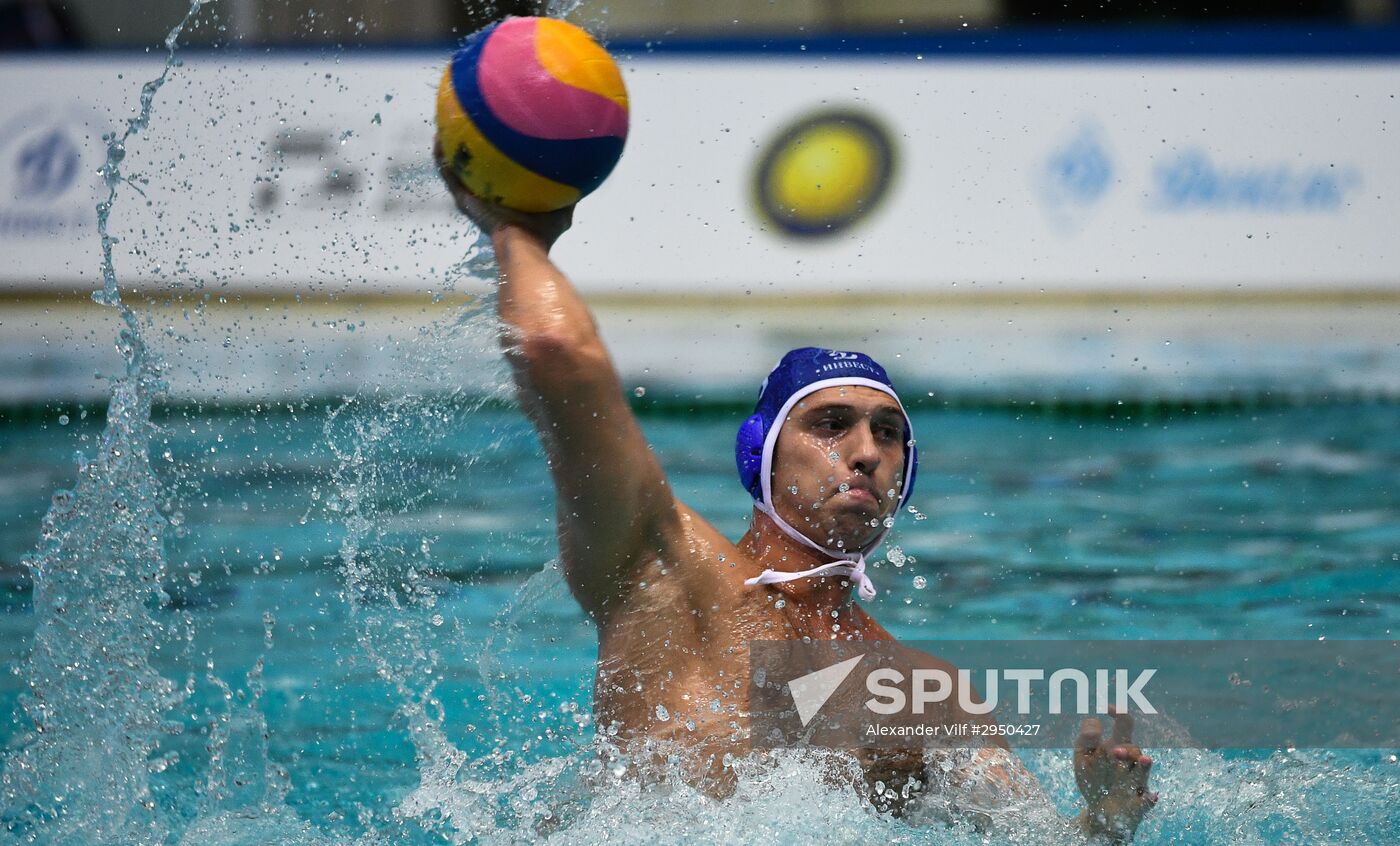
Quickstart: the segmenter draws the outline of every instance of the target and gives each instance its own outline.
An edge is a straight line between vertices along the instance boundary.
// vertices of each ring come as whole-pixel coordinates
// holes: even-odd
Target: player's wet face
[[[773,504],[780,517],[819,545],[855,551],[870,543],[883,529],[883,523],[897,508],[903,479],[906,432],[903,412],[889,395],[869,387],[831,387],[815,392],[797,404],[782,425],[775,448],[773,464]]]

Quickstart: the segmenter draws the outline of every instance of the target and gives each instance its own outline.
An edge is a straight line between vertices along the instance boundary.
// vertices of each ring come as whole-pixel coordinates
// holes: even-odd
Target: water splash
[[[154,611],[170,601],[162,586],[167,570],[163,541],[168,522],[162,511],[162,486],[151,465],[148,448],[157,430],[151,421],[151,405],[165,390],[160,361],[146,350],[136,314],[122,301],[107,225],[120,187],[126,180],[120,168],[129,140],[149,125],[155,98],[175,66],[178,38],[205,1],[193,0],[184,18],[166,35],[166,62],[161,75],[142,86],[139,110],[120,135],[110,133],[101,175],[108,194],[96,207],[102,251],[102,287],[92,298],[118,310],[124,324],[118,344],[125,366],[123,375],[113,380],[105,430],[91,461],[80,457],[76,489],[57,492],[43,522],[40,547],[24,563],[32,576],[36,629],[28,659],[19,670],[25,684],[20,699],[22,732],[13,740],[0,781],[6,828],[22,842],[103,844],[161,842],[167,833],[150,778],[176,761],[173,754],[159,755],[161,734],[180,732],[180,725],[163,717],[189,693],[152,666],[154,654],[182,623],[162,621]]]
[[[291,846],[329,846],[332,842],[284,805],[291,786],[287,770],[271,761],[268,748],[269,726],[260,705],[265,692],[262,676],[265,662],[260,656],[246,676],[246,688],[236,691],[210,670],[205,680],[220,692],[224,712],[211,722],[208,742],[209,762],[200,792],[198,814],[180,838],[180,846],[232,846],[275,843]],[[265,623],[269,645],[272,625]]]
[[[149,780],[166,712],[183,698],[180,689],[151,666],[153,651],[169,634],[150,610],[168,599],[160,587],[166,571],[162,542],[167,522],[156,505],[161,499],[146,449],[154,430],[149,420],[150,402],[160,383],[147,365],[138,363],[114,386],[103,440],[94,459],[81,465],[75,492],[59,491],[43,524],[43,543],[35,556],[25,562],[32,575],[37,626],[29,658],[20,672],[26,685],[20,701],[26,732],[17,738],[0,781],[7,825],[27,842],[72,843],[153,842],[162,835]]]
[[[674,757],[659,783],[639,780],[627,771],[627,757],[600,742],[574,756],[544,760],[490,783],[465,783],[416,791],[404,804],[419,813],[434,812],[454,822],[450,838],[453,843],[533,843],[548,835],[550,842],[574,844],[784,844],[798,842],[933,844],[950,846],[1081,846],[1085,841],[1072,821],[1078,806],[1067,752],[1041,749],[1024,755],[1047,793],[1009,802],[985,800],[1003,790],[983,780],[966,783],[952,794],[935,793],[903,819],[876,812],[850,785],[862,777],[857,763],[849,756],[793,751],[735,759],[736,785],[734,794],[720,801],[687,786]],[[1400,781],[1371,760],[1326,754],[1278,753],[1265,757],[1234,758],[1193,750],[1177,750],[1158,755],[1163,803],[1146,819],[1134,842],[1267,844],[1293,846],[1316,843],[1363,844],[1394,841],[1395,824],[1386,810],[1400,795]],[[511,815],[484,815],[493,801],[513,806]]]
[[[499,766],[513,756],[500,749],[474,761],[448,737],[444,706],[434,691],[443,680],[441,649],[492,651],[455,623],[444,630],[438,596],[447,580],[437,573],[429,539],[412,548],[395,541],[391,529],[394,521],[430,499],[439,484],[475,470],[485,456],[474,453],[446,466],[421,460],[426,445],[441,444],[487,403],[504,400],[512,389],[496,345],[500,330],[493,297],[476,298],[455,314],[433,323],[422,337],[417,360],[425,365],[424,383],[441,385],[441,390],[423,396],[352,397],[332,412],[323,431],[335,459],[330,507],[346,531],[339,553],[340,570],[357,643],[378,676],[396,692],[399,715],[413,744],[420,781],[415,797],[464,790],[475,795],[500,796]],[[471,813],[441,803],[410,800],[395,810],[394,821],[421,830],[476,831],[481,821],[494,828],[494,812],[474,807]],[[450,290],[460,278],[495,277],[494,257],[483,234],[463,261],[449,270],[445,288]],[[457,359],[474,368],[496,371],[486,382],[494,389],[468,396],[450,363]],[[487,693],[494,704],[500,700],[488,683]],[[508,735],[498,723],[496,735],[503,741]],[[492,720],[505,710],[491,707]]]

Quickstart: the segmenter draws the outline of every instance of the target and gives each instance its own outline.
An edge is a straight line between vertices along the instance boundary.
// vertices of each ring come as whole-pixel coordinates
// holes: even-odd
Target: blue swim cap
[[[799,401],[812,393],[829,387],[848,386],[870,387],[888,394],[899,404],[899,398],[884,368],[866,354],[809,347],[789,351],[770,373],[761,387],[754,414],[741,425],[736,440],[736,460],[741,481],[756,501],[771,513],[772,505],[771,484],[773,452],[781,424]],[[905,470],[898,506],[903,509],[912,492],[917,468],[917,451],[914,445],[912,426],[905,410],[906,437]]]

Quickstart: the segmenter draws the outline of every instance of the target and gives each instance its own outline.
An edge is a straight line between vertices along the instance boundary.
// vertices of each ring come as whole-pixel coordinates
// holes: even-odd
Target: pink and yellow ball
[[[628,128],[628,100],[620,71],[608,53],[577,26],[547,17],[507,18],[472,35],[456,53],[442,77],[437,100],[437,128],[444,155],[451,170],[474,195],[520,211],[545,212],[569,206],[598,187],[611,172],[622,151]]]

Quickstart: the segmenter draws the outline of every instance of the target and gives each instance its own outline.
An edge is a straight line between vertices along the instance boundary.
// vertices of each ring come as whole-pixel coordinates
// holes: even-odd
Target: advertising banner
[[[1400,68],[1393,60],[1024,60],[971,58],[640,54],[622,57],[633,117],[624,155],[612,177],[581,205],[557,255],[585,291],[632,295],[712,295],[1121,291],[1148,292],[1400,290],[1400,249],[1389,231],[1400,214],[1400,171],[1391,148],[1400,117]],[[145,200],[124,205],[114,219],[119,273],[131,287],[156,290],[279,291],[374,294],[437,291],[459,284],[476,236],[452,208],[430,162],[436,84],[448,56],[445,50],[377,53],[192,53],[172,73],[152,120],[121,165],[123,174]],[[142,83],[160,73],[155,53],[51,56],[0,60],[7,93],[0,107],[0,286],[9,291],[79,290],[96,286],[99,247],[93,222],[106,134],[130,116]]]

